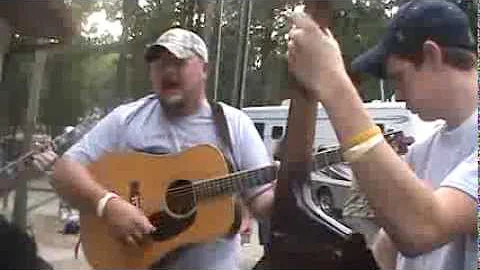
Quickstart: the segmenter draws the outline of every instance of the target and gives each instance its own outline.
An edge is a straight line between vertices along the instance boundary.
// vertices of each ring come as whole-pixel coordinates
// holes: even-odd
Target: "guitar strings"
[[[256,172],[243,174],[238,176],[234,176],[227,178],[222,178],[207,182],[197,183],[193,182],[193,187],[189,186],[176,188],[169,188],[167,191],[168,194],[175,195],[182,195],[192,193],[192,191],[195,192],[195,188],[197,188],[197,191],[213,191],[225,188],[230,188],[238,186],[241,188],[243,186],[235,184],[240,180],[246,177],[260,177],[261,173]]]
[[[264,178],[261,174],[265,174],[269,172],[273,167],[267,167],[257,171],[253,171],[241,172],[236,175],[228,177],[215,179],[211,180],[210,179],[197,181],[192,183],[192,186],[187,186],[175,188],[169,188],[167,191],[168,194],[174,196],[182,196],[193,193],[193,194],[202,195],[201,192],[211,192],[214,194],[220,190],[220,193],[223,189],[236,188],[249,188],[242,185],[237,185],[237,182],[243,178]],[[329,164],[329,158],[333,161],[342,161],[340,157],[336,155],[341,155],[341,148],[337,147],[326,151],[319,154],[323,154],[323,161]],[[316,157],[314,161],[318,162],[318,157]],[[386,133],[385,136],[390,134]],[[333,158],[329,157],[333,155]],[[268,181],[263,181],[266,183]],[[209,195],[208,193],[205,195]]]
[[[236,187],[243,188],[247,188],[249,187],[236,183],[242,183],[237,181],[246,178],[251,178],[253,177],[258,178],[262,178],[262,175],[266,173],[266,169],[261,171],[254,171],[242,173],[242,174],[225,178],[221,178],[213,180],[206,180],[199,183],[194,181],[193,186],[189,186],[174,188],[169,188],[166,192],[170,195],[177,196],[190,194],[199,191],[200,195],[202,191],[217,191]],[[194,189],[197,188],[197,190]]]

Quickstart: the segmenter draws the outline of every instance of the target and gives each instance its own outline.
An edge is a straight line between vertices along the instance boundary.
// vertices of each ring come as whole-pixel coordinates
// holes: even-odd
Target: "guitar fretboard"
[[[73,130],[69,130],[54,138],[51,143],[53,147],[55,152],[59,155],[63,154],[67,149],[77,141],[94,126],[100,120],[104,113],[96,109],[92,114],[83,119]],[[34,154],[39,153],[36,151],[29,151],[19,157],[13,161],[0,168],[0,177],[3,179],[7,179],[11,180],[16,178],[18,174],[31,161]],[[45,144],[42,148],[46,148]]]
[[[212,197],[220,195],[226,195],[247,190],[250,188],[271,182],[277,178],[277,167],[274,165],[269,166],[258,169],[235,173],[226,177],[198,181],[193,184],[193,189],[197,199]]]

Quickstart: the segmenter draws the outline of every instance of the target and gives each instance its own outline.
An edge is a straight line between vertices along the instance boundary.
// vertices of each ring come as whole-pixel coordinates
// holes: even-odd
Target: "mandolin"
[[[46,150],[51,148],[59,155],[65,151],[76,142],[82,138],[88,131],[94,127],[97,122],[101,119],[104,114],[101,110],[94,110],[93,112],[81,120],[79,124],[72,129],[67,130],[63,133],[55,138],[51,141],[45,141],[31,148],[35,148],[23,154],[19,157],[0,168],[0,190],[9,190],[14,188],[20,172],[24,171],[24,168],[28,166],[33,160],[33,156]]]

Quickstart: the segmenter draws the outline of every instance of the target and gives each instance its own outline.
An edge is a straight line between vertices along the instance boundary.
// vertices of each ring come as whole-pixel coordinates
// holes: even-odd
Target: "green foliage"
[[[145,0],[141,8],[136,0],[69,0],[74,20],[84,22],[93,12],[105,9],[109,20],[119,20],[124,28],[120,41],[109,34],[98,38],[88,38],[84,36],[75,36],[70,47],[52,52],[48,60],[41,103],[41,122],[53,127],[73,124],[86,110],[95,106],[111,106],[127,98],[139,98],[150,91],[147,67],[143,59],[146,45],[154,41],[159,35],[170,27],[179,26],[193,30],[204,37],[209,46],[210,60],[210,78],[213,78],[213,68],[216,58],[216,35],[218,19],[216,15],[217,0]],[[253,1],[252,20],[249,29],[250,46],[244,106],[271,104],[277,104],[287,96],[286,36],[288,27],[285,14],[301,1],[291,0],[263,0]],[[383,34],[391,13],[403,0],[353,0],[342,4],[333,12],[333,23],[334,33],[341,45],[347,68],[352,59],[374,45]],[[20,126],[25,113],[28,89],[29,67],[34,54],[28,53],[10,55],[8,64],[5,68],[5,79],[0,86],[0,92],[5,106],[1,106],[2,114],[9,116],[2,122]],[[222,47],[220,53],[219,99],[229,103],[233,97],[236,51],[239,37],[241,0],[224,0],[224,10],[222,20]],[[361,76],[362,82],[361,89],[365,100],[379,99],[379,82],[371,77]],[[466,1],[453,0],[469,12],[472,22],[476,22],[477,1]],[[387,98],[392,92],[392,87],[386,84]],[[209,96],[212,96],[213,82],[209,81]]]

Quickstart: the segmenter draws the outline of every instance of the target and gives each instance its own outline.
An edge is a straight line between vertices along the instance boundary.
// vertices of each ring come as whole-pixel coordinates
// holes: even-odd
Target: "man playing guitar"
[[[207,143],[218,146],[236,170],[250,169],[272,163],[265,147],[251,120],[241,111],[224,104],[220,104],[225,114],[232,141],[232,151],[227,151],[217,133],[211,107],[207,101],[205,92],[208,66],[208,50],[202,39],[192,32],[183,29],[175,28],[165,32],[148,48],[145,57],[149,67],[149,74],[155,93],[128,104],[120,106],[99,122],[97,126],[67,152],[56,164],[53,176],[55,185],[59,193],[75,207],[99,215],[108,225],[111,231],[119,241],[128,246],[140,247],[149,240],[148,234],[154,231],[154,227],[144,213],[127,201],[120,198],[95,181],[86,166],[110,151],[135,151],[156,154],[168,154],[177,153],[196,145]],[[172,259],[159,267],[166,267],[170,269],[236,269],[240,240],[236,234],[234,237],[222,237],[213,242],[193,245],[176,252]],[[255,217],[267,216],[274,192],[263,192],[258,197],[255,189],[242,195]]]

